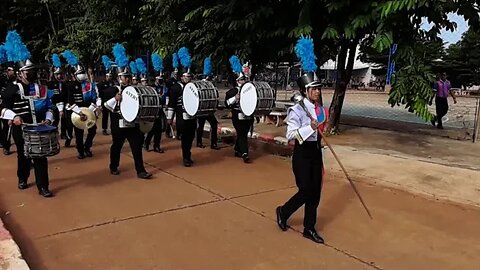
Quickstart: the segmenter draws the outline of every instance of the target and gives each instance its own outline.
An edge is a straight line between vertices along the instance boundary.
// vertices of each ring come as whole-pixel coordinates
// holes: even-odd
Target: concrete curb
[[[24,259],[23,259],[18,246],[13,240],[11,235],[8,230],[4,227],[3,223],[0,219],[0,270],[29,270],[28,266]]]

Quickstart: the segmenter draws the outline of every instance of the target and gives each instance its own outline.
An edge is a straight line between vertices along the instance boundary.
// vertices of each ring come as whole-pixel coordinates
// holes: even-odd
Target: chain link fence
[[[382,90],[376,90],[371,88],[362,90],[352,89],[347,89],[342,110],[342,115],[358,117],[364,118],[372,120],[378,119],[391,121],[397,124],[406,123],[413,123],[425,128],[433,128],[430,122],[426,122],[409,111],[402,106],[396,106],[392,107],[388,103],[388,94]],[[457,98],[457,104],[454,104],[453,100],[449,97],[449,109],[447,114],[443,119],[443,125],[446,130],[455,130],[456,137],[460,139],[476,141],[479,135],[480,96],[459,96]],[[331,87],[322,90],[322,94],[325,106],[330,106],[334,91]],[[277,93],[277,100],[288,102],[294,92],[291,90],[279,90]],[[435,115],[435,102],[428,109]]]

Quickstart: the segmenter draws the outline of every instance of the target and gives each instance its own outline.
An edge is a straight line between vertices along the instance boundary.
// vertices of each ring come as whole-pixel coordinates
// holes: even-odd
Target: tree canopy
[[[329,59],[338,59],[337,85],[330,109],[330,132],[337,132],[346,88],[352,73],[355,52],[359,43],[367,56],[374,56],[368,51],[375,50],[381,59],[374,60],[383,63],[392,44],[398,44],[398,49],[394,59],[396,66],[389,102],[392,106],[402,105],[428,121],[431,116],[426,108],[433,93],[428,90],[434,78],[435,64],[431,61],[437,58],[440,29],[455,31],[456,25],[448,19],[447,13],[456,13],[465,17],[472,29],[461,44],[457,44],[448,49],[443,61],[457,67],[458,73],[454,75],[470,83],[478,82],[478,72],[473,67],[478,66],[477,36],[473,34],[479,25],[479,0],[448,1],[430,0],[259,0],[246,1],[228,0],[33,0],[16,1],[11,0],[0,3],[0,34],[5,34],[6,30],[15,29],[22,35],[36,60],[48,60],[51,54],[69,49],[77,53],[83,63],[94,66],[100,63],[101,54],[111,54],[111,47],[118,42],[123,43],[131,57],[137,57],[148,51],[160,53],[165,60],[167,71],[171,66],[170,56],[182,46],[189,48],[193,58],[192,71],[201,72],[203,58],[212,56],[214,72],[231,71],[227,58],[234,54],[239,55],[243,62],[251,61],[254,73],[267,63],[297,62],[293,49],[297,38],[303,35],[310,35],[314,40],[319,65]],[[433,25],[429,31],[421,30],[422,18]]]

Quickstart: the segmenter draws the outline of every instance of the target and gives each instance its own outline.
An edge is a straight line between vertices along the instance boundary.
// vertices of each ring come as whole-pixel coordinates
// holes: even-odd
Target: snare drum
[[[24,149],[24,153],[27,158],[37,158],[53,156],[57,155],[60,151],[60,146],[58,136],[58,132],[57,127],[46,125],[39,125],[37,126],[24,126],[23,129]]]
[[[248,82],[243,85],[240,91],[240,108],[243,114],[247,116],[256,115],[264,115],[268,114],[272,111],[274,104],[274,93],[272,87],[266,82],[254,81],[252,82]]]
[[[183,91],[183,105],[187,114],[191,116],[206,116],[214,113],[217,109],[219,102],[219,95],[218,91],[212,82],[208,81],[195,81],[186,84]]]
[[[123,118],[125,120],[128,122],[141,121],[153,121],[158,115],[160,108],[161,110],[160,100],[160,96],[153,87],[149,86],[137,85],[126,87],[122,92],[122,100],[120,104],[120,111]]]

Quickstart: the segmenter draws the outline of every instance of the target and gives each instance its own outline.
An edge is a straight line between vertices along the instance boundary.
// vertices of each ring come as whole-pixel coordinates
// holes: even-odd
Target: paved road
[[[276,226],[274,208],[295,192],[289,162],[281,158],[253,153],[254,164],[244,164],[232,156],[232,147],[227,147],[217,152],[207,149],[195,149],[193,157],[196,162],[193,168],[184,168],[180,163],[178,141],[164,140],[166,154],[145,153],[148,170],[156,174],[152,181],[136,180],[133,163],[127,144],[122,155],[121,176],[111,176],[107,170],[110,137],[98,135],[93,158],[80,161],[75,158],[75,149],[62,149],[62,153],[50,160],[51,189],[57,194],[55,198],[45,199],[38,196],[34,186],[22,192],[16,189],[15,156],[0,156],[0,213],[22,249],[23,254],[32,269],[309,269],[480,269],[480,210],[426,199],[390,189],[358,183],[359,188],[367,200],[375,219],[369,220],[344,179],[328,179],[322,197],[317,229],[325,238],[328,245],[317,245],[301,236],[303,212],[299,212],[290,220],[291,230],[282,233]]]

